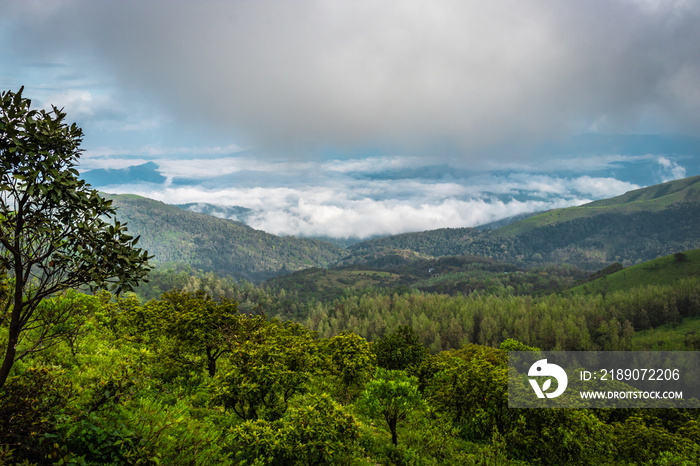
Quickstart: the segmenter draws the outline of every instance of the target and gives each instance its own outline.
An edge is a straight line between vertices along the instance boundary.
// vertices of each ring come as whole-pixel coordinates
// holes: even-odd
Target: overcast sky
[[[117,191],[131,190],[170,202],[217,202],[257,209],[254,226],[279,234],[317,234],[363,236],[450,226],[470,226],[524,211],[568,205],[617,194],[645,184],[696,174],[696,153],[599,150],[585,153],[560,142],[578,134],[700,134],[700,1],[625,0],[549,1],[382,0],[174,1],[0,0],[0,89],[13,90],[26,85],[25,94],[40,106],[59,105],[85,129],[83,169],[126,167],[154,160],[166,184],[112,187]],[[630,167],[651,173],[643,180],[628,173]]]

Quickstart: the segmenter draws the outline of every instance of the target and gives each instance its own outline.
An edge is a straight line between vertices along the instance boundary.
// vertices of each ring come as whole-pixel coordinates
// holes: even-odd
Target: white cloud
[[[635,189],[639,189],[640,186],[627,182],[607,177],[598,177],[582,176],[572,180],[571,185],[574,190],[581,194],[588,195],[596,199],[607,198],[616,196]]]
[[[86,90],[68,89],[55,94],[48,95],[44,100],[43,108],[50,110],[52,106],[62,109],[74,119],[78,120],[91,118],[100,111],[113,105],[108,97],[102,96],[94,96],[91,92]]]
[[[582,204],[596,198],[618,195],[637,186],[611,178],[598,178],[587,176],[572,178],[515,174],[507,177],[482,177],[473,183],[434,183],[417,180],[376,180],[330,179],[328,184],[299,184],[294,187],[232,187],[216,189],[205,189],[200,186],[169,186],[165,188],[141,185],[119,187],[119,192],[133,192],[174,204],[189,203],[203,203],[247,207],[255,212],[246,220],[254,228],[281,235],[348,237],[364,238],[376,235],[384,235],[449,227],[471,227],[523,213]]]
[[[661,168],[662,172],[661,175],[663,183],[665,182],[685,177],[686,173],[686,169],[675,162],[670,160],[665,157],[658,157],[657,162]]]

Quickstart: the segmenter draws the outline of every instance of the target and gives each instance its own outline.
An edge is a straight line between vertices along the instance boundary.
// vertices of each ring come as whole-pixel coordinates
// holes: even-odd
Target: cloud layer
[[[520,158],[519,146],[575,131],[672,131],[697,133],[700,126],[700,3],[685,1],[605,0],[549,2],[430,0],[244,1],[148,1],[93,2],[86,0],[1,2],[7,30],[22,36],[18,51],[34,60],[66,58],[77,50],[96,59],[118,82],[124,96],[143,99],[165,108],[180,125],[228,135],[239,144],[258,147],[262,153],[281,153],[307,156],[328,147],[353,149],[369,145],[443,157],[475,158],[485,146],[501,145],[504,149],[490,155],[502,160]],[[89,99],[77,95],[78,112],[90,114]],[[99,106],[105,101],[92,98],[92,104]]]
[[[239,156],[214,159],[206,158],[179,161],[161,160],[157,172],[167,178],[166,184],[130,184],[102,187],[109,192],[136,193],[173,204],[206,203],[223,206],[240,206],[252,210],[246,216],[246,224],[274,234],[342,238],[361,238],[449,227],[473,227],[518,214],[576,205],[595,199],[612,197],[640,186],[610,177],[584,175],[569,177],[559,175],[516,172],[499,175],[485,172],[461,175],[455,179],[455,171],[449,166],[424,166],[425,160],[414,158],[376,157],[369,160],[333,160],[319,164],[283,161],[263,161]],[[388,168],[397,173],[422,173],[422,176],[388,178],[383,170]],[[143,172],[156,166],[151,163],[131,172]]]

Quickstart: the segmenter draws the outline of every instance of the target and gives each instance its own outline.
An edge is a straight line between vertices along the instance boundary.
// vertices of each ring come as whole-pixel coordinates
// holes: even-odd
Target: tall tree
[[[53,105],[51,111],[31,109],[31,100],[22,97],[23,87],[17,92],[5,91],[0,94],[0,273],[6,273],[7,296],[0,309],[0,325],[8,328],[6,340],[0,342],[0,348],[5,352],[0,371],[0,388],[4,385],[24,338],[36,327],[53,324],[35,313],[37,306],[43,299],[63,290],[87,285],[91,288],[108,288],[118,292],[131,289],[146,277],[149,270],[147,252],[135,247],[138,239],[127,234],[126,226],[112,220],[116,213],[110,203],[81,179],[75,167],[81,153],[82,131],[75,123],[69,125],[63,121],[67,115]],[[42,347],[42,342],[32,342],[30,346]]]
[[[358,408],[372,418],[385,420],[390,430],[392,438],[392,444],[397,446],[397,429],[398,423],[405,420],[408,414],[422,406],[421,394],[418,389],[418,378],[406,375],[405,371],[378,368],[375,379],[368,382],[358,401]]]

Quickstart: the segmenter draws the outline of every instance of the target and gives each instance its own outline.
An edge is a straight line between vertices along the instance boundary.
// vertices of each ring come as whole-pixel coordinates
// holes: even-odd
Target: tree
[[[146,324],[153,327],[154,332],[163,338],[154,340],[164,354],[179,363],[196,363],[203,355],[206,359],[206,365],[209,376],[214,378],[217,369],[216,364],[218,359],[230,349],[230,339],[241,325],[236,302],[224,298],[219,302],[214,301],[211,296],[200,290],[194,293],[177,290],[163,293],[160,301],[152,302],[131,314],[146,313],[152,322]],[[136,322],[132,322],[133,331],[139,331],[139,327],[144,327]]]
[[[322,351],[326,359],[325,363],[327,372],[333,376],[339,397],[343,402],[348,403],[358,394],[362,391],[367,381],[371,379],[376,369],[376,357],[372,351],[369,343],[361,337],[352,333],[341,332],[340,334],[327,340]]]
[[[292,397],[307,392],[307,384],[317,362],[316,353],[316,342],[311,334],[303,327],[294,323],[281,324],[276,321],[268,321],[262,316],[242,316],[241,325],[231,337],[230,370],[216,375],[212,384],[214,393],[213,402],[233,412],[243,420],[265,419],[271,421],[281,418],[287,410]]]
[[[345,457],[351,452],[359,438],[359,425],[347,409],[334,401],[326,394],[307,396],[299,407],[293,408],[282,418],[272,422],[264,419],[250,420],[231,428],[232,434],[224,448],[229,451],[236,464],[275,465],[313,465],[346,464]]]
[[[145,279],[149,269],[147,252],[135,247],[138,239],[127,234],[126,226],[113,219],[116,213],[110,203],[81,179],[75,167],[81,151],[82,131],[75,123],[69,125],[64,122],[66,114],[54,106],[51,111],[30,109],[32,101],[22,97],[23,87],[16,93],[8,91],[0,93],[0,274],[6,274],[7,298],[0,309],[0,325],[7,327],[7,338],[2,344],[5,354],[0,370],[0,388],[4,385],[14,363],[26,329],[38,325],[53,325],[49,322],[38,321],[34,311],[42,300],[61,291],[86,285],[92,289],[109,288],[116,291],[129,290]]]
[[[377,358],[377,366],[391,370],[405,370],[411,367],[418,367],[427,354],[427,351],[414,331],[412,327],[406,326],[399,326],[393,333],[386,334],[376,341],[373,346],[373,350]]]
[[[379,369],[378,367],[375,379],[369,381],[358,402],[358,407],[372,418],[384,418],[391,432],[393,445],[397,445],[397,426],[399,422],[405,420],[408,413],[420,407],[422,402],[420,393],[418,389],[416,377],[408,377],[404,371]]]

